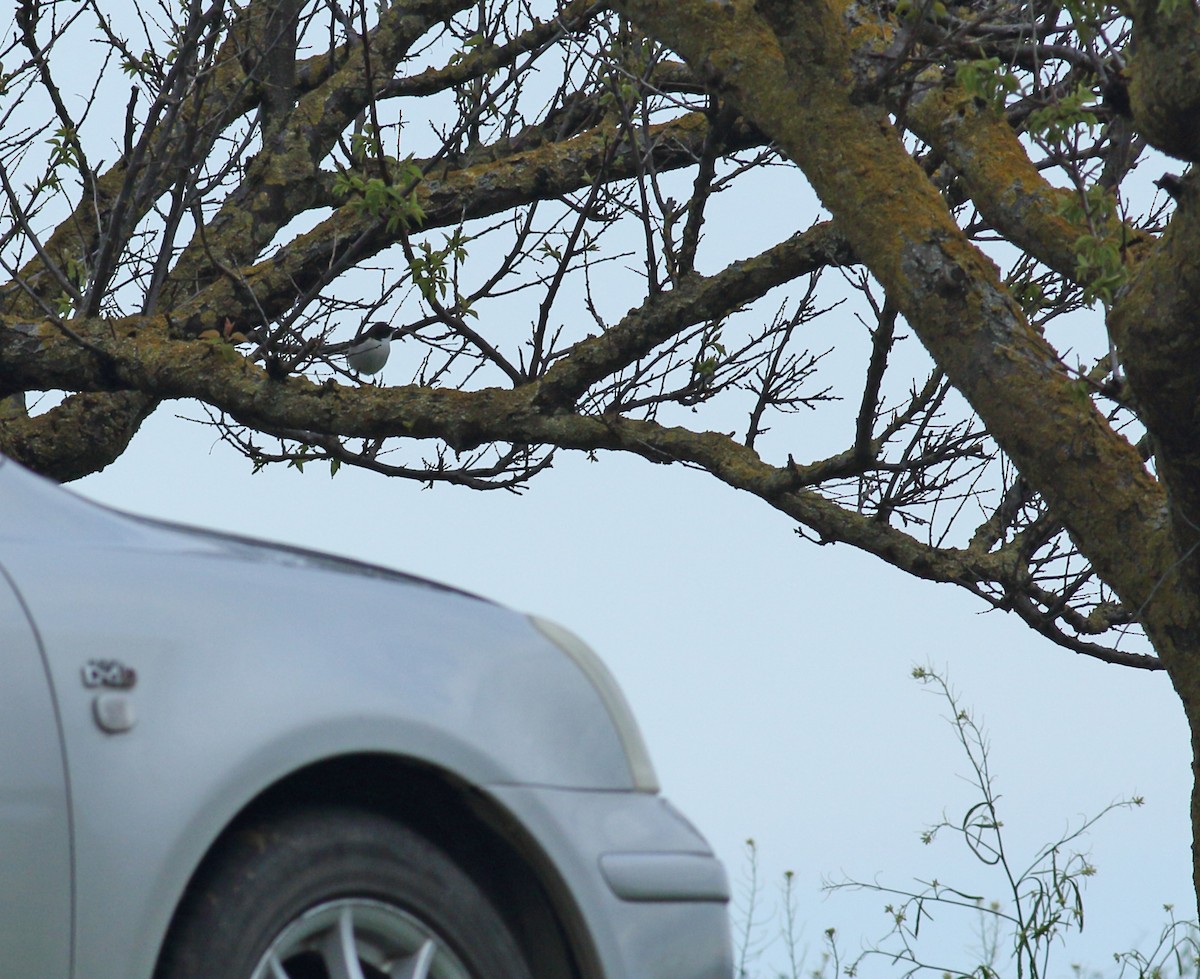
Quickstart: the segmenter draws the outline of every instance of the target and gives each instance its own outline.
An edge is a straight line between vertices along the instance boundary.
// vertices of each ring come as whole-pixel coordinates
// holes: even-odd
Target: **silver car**
[[[563,628],[431,582],[356,562],[140,519],[94,505],[0,458],[0,976],[9,979],[723,979],[731,977],[725,872],[697,831],[660,795],[646,750],[624,698],[595,654]]]

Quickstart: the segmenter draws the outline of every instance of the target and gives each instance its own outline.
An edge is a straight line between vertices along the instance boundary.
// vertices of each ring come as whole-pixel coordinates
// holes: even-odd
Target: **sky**
[[[955,820],[975,801],[943,702],[911,678],[915,665],[941,670],[990,735],[990,760],[1015,866],[1115,800],[1139,795],[1144,806],[1110,813],[1081,843],[1099,870],[1087,886],[1085,932],[1057,951],[1050,975],[1067,975],[1073,962],[1114,974],[1111,954],[1155,942],[1169,903],[1193,915],[1188,807],[1191,780],[1187,725],[1166,677],[1102,664],[1060,649],[955,587],[918,581],[846,546],[817,546],[798,537],[787,517],[703,474],[623,456],[564,454],[521,495],[419,486],[345,468],[332,480],[325,466],[257,473],[207,428],[176,416],[200,414],[194,407],[165,405],[148,421],[126,454],[106,470],[70,486],[87,497],[131,512],[330,551],[437,579],[565,624],[588,641],[612,668],[639,719],[666,794],[695,822],[727,864],[737,897],[731,915],[740,934],[750,907],[746,840],[755,840],[759,891],[748,973],[763,978],[784,967],[779,896],[785,872],[793,872],[798,951],[815,968],[824,929],[835,926],[849,956],[887,931],[886,898],[874,893],[823,893],[822,882],[849,877],[902,888],[933,879],[1002,899],[1002,880],[984,872],[949,835],[923,846],[920,832],[943,817]],[[746,199],[727,194],[710,203],[711,231],[702,249],[700,270],[707,272],[783,238],[809,222],[817,207],[795,173],[781,168],[761,176]],[[922,932],[945,965],[971,968],[976,919],[940,913]],[[835,378],[843,355],[860,391],[864,330],[844,311],[832,313],[837,349],[828,364]],[[845,445],[805,414],[796,421],[807,459]],[[382,381],[403,384],[409,377],[389,364]],[[781,425],[772,458],[792,448]],[[877,962],[878,975],[899,974]]]
[[[948,835],[925,847],[919,833],[943,817],[957,819],[974,800],[944,702],[912,679],[913,666],[928,665],[944,673],[990,737],[990,759],[1014,865],[1117,799],[1143,795],[1143,807],[1112,812],[1080,843],[1099,870],[1087,886],[1085,931],[1055,953],[1054,976],[1078,963],[1113,974],[1112,953],[1154,944],[1169,902],[1191,916],[1188,804],[1190,782],[1187,727],[1165,676],[1104,665],[1056,648],[957,589],[913,580],[848,546],[817,546],[796,536],[786,517],[702,474],[618,456],[565,455],[523,495],[418,486],[345,468],[332,480],[325,466],[251,474],[247,462],[165,405],[115,465],[70,487],[92,499],[133,512],[327,550],[438,579],[567,625],[593,645],[613,670],[639,718],[665,793],[695,822],[725,861],[738,896],[731,913],[739,934],[747,919],[750,868],[745,841],[756,841],[758,890],[749,974],[766,977],[785,967],[780,897],[785,871],[793,872],[798,947],[809,969],[818,965],[823,929],[835,927],[844,950],[853,953],[888,930],[883,895],[822,892],[822,882],[849,877],[899,887],[930,878],[1002,899],[1002,880],[984,873]],[[963,964],[975,942],[975,918],[942,914],[923,932],[947,962]]]

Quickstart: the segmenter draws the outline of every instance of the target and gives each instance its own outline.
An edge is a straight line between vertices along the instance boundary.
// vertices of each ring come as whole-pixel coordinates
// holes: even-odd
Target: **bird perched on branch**
[[[372,375],[381,370],[389,358],[391,341],[396,337],[400,330],[384,322],[375,322],[364,331],[360,330],[359,334],[345,350],[345,360],[349,369],[360,374]]]

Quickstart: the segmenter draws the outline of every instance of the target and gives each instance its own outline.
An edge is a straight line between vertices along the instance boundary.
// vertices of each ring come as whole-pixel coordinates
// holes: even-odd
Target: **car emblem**
[[[84,687],[98,690],[92,704],[94,721],[101,730],[109,734],[119,734],[131,730],[137,721],[132,699],[123,691],[129,691],[136,685],[137,677],[136,671],[116,659],[94,659],[86,662],[81,671]]]
[[[131,689],[136,685],[137,675],[133,669],[114,659],[87,660],[82,670],[83,685],[88,688]]]

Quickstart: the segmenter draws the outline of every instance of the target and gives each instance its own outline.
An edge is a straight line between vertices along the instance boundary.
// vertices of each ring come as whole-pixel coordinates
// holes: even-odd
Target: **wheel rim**
[[[370,899],[352,898],[327,902],[309,909],[287,925],[272,942],[252,974],[251,979],[472,979],[469,972],[440,936],[413,915],[394,906]]]

